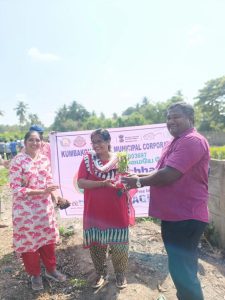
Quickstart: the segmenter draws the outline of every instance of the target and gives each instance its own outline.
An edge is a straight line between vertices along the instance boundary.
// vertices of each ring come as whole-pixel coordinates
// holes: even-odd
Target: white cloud
[[[26,94],[21,93],[17,93],[19,94],[16,94],[16,101],[19,102],[19,101],[26,102],[27,101],[27,97]]]
[[[50,126],[54,121],[55,115],[56,115],[55,111],[48,112],[44,112],[44,110],[41,114],[41,118],[40,116],[41,121],[46,125],[44,126]]]
[[[27,52],[29,56],[35,60],[40,61],[47,61],[45,62],[57,61],[61,58],[60,57],[54,54],[50,53],[41,53],[40,50],[34,47],[30,48]]]
[[[205,41],[203,30],[203,29],[200,25],[196,24],[197,25],[193,25],[188,31],[188,45],[192,47],[198,46],[202,45]]]

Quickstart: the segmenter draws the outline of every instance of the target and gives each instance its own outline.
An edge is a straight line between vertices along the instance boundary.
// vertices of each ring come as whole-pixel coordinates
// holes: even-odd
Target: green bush
[[[217,159],[221,159],[221,160],[225,159],[225,146],[220,146],[222,147],[210,147],[210,152],[211,158]]]
[[[20,139],[20,140],[24,138],[25,133],[24,132],[14,131],[6,131],[4,132],[0,132],[0,140],[6,141],[10,141],[10,139],[16,140]]]
[[[136,223],[142,223],[150,221],[157,224],[161,224],[161,221],[159,219],[151,217],[136,217]]]

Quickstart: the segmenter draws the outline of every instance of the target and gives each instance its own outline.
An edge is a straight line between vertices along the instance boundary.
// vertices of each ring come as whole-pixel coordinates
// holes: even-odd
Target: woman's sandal
[[[53,270],[55,271],[49,272],[45,271],[45,276],[57,282],[65,282],[67,278],[66,279],[66,275],[64,275],[60,272],[57,270]]]
[[[166,297],[164,295],[160,295],[156,300],[166,300]]]
[[[127,286],[127,281],[125,275],[122,273],[117,273],[116,276],[116,286],[120,289],[126,288]]]
[[[44,288],[42,280],[42,277],[40,276],[31,276],[31,284],[32,290],[36,291],[43,290]]]
[[[96,289],[100,287],[105,283],[105,279],[103,275],[98,275],[95,280],[94,285],[93,283],[92,288]]]

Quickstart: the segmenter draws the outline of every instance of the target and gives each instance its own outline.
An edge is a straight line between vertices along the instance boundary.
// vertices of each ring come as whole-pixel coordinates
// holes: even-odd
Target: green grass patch
[[[87,281],[83,279],[75,278],[74,278],[70,280],[70,284],[74,287],[79,288],[84,288],[88,286]]]
[[[13,259],[13,253],[11,253],[4,255],[0,260],[0,266],[6,265],[12,263]]]
[[[137,217],[136,219],[136,223],[140,223],[149,222],[149,221],[153,222],[157,224],[160,224],[161,221],[158,219],[151,217]]]
[[[59,230],[60,236],[65,237],[69,237],[73,235],[74,235],[74,230],[73,226],[68,226],[70,227],[66,228],[64,226],[60,226],[62,227],[59,227]]]
[[[0,168],[0,186],[2,186],[8,183],[9,181],[9,173],[8,169],[2,168]]]

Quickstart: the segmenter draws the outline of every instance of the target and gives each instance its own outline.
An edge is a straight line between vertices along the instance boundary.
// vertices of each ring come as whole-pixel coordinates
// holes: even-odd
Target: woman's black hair
[[[169,109],[168,107],[167,111],[175,108],[179,108],[183,113],[183,114],[187,116],[187,117],[192,123],[194,126],[194,109],[191,105],[184,102],[178,102],[176,103],[175,103],[169,106]]]
[[[97,129],[91,133],[91,141],[92,141],[94,136],[99,135],[101,136],[103,140],[109,142],[111,141],[111,137],[109,131],[106,129],[98,128],[100,129]],[[109,144],[108,150],[111,151],[111,145]]]
[[[35,131],[29,131],[25,134],[24,139],[24,143],[28,140],[33,133],[37,133],[42,141],[41,134],[39,132]]]

